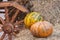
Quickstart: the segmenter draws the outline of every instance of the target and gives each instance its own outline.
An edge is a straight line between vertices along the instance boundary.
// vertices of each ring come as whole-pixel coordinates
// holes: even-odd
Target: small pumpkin
[[[40,37],[47,37],[52,34],[53,30],[53,25],[50,23],[46,21],[40,21],[42,22],[38,22],[32,25],[30,29],[31,33],[35,36]]]
[[[30,26],[36,22],[41,21],[44,19],[39,15],[41,14],[36,12],[32,12],[28,14],[27,14],[25,18],[24,17],[24,22],[26,26],[26,28],[30,28]]]

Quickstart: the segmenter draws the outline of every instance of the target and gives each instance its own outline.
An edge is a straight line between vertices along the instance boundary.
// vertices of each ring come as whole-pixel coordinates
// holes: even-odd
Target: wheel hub
[[[3,26],[3,31],[6,33],[12,33],[14,28],[13,25],[14,24],[9,23],[5,23]]]

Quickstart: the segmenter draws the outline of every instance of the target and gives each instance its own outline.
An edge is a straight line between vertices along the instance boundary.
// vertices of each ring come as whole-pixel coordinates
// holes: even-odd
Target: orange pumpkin
[[[52,34],[53,30],[53,25],[50,23],[46,21],[41,21],[39,22],[38,22],[34,24],[31,26],[30,30],[34,36],[41,37],[47,37]]]

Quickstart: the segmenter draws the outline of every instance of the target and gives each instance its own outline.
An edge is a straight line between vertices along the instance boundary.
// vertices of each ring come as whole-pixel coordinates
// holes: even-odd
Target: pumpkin
[[[36,22],[41,21],[44,19],[39,15],[41,14],[36,12],[32,12],[28,14],[27,14],[25,18],[24,17],[24,22],[26,26],[26,28],[30,28],[30,26]]]
[[[51,35],[53,31],[53,26],[50,22],[44,21],[40,21],[42,22],[37,22],[31,26],[30,30],[33,35],[33,36],[40,37],[47,37]]]

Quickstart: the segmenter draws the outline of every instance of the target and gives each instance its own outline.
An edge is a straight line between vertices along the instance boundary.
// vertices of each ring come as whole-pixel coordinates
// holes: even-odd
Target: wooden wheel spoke
[[[27,12],[28,14],[29,10],[25,8],[25,7],[21,5],[16,2],[15,2],[11,5],[13,5],[13,7],[17,8],[17,9],[22,11],[23,12]]]
[[[12,34],[8,34],[9,40],[12,40]]]
[[[21,21],[16,21],[15,25],[16,24],[19,24],[23,22],[25,20],[19,20]]]
[[[0,25],[0,32],[2,32],[2,29],[3,25],[1,23]]]
[[[17,37],[16,33],[14,32],[11,34],[16,37]]]
[[[19,10],[16,11],[16,12],[12,17],[11,23],[13,23],[15,19],[19,12]]]
[[[16,9],[14,8],[8,13],[10,14]]]
[[[25,20],[20,20],[22,21],[18,21],[19,24],[23,22]]]
[[[9,22],[9,18],[8,9],[9,8],[5,7],[5,16],[6,22]]]
[[[2,32],[2,29],[0,29],[0,32]]]
[[[7,33],[3,33],[3,34],[0,39],[1,40],[3,40],[6,34]]]
[[[6,22],[0,17],[0,20],[2,23],[3,24]]]

